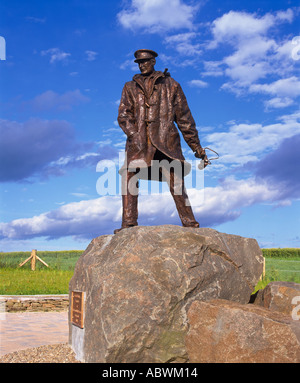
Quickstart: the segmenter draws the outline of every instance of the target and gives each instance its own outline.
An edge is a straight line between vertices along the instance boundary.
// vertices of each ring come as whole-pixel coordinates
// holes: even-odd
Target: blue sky
[[[171,76],[181,84],[196,122],[201,143],[218,151],[221,158],[204,171],[204,203],[199,205],[200,191],[189,188],[188,192],[197,219],[202,227],[211,227],[222,232],[256,238],[261,247],[300,247],[300,179],[299,175],[300,113],[299,105],[300,87],[300,33],[299,26],[300,8],[298,1],[195,1],[181,0],[39,1],[9,0],[0,3],[0,35],[6,40],[6,59],[0,62],[0,251],[84,249],[95,236],[112,233],[121,223],[121,196],[99,195],[95,187],[100,175],[95,166],[101,159],[117,162],[125,144],[125,136],[116,122],[122,87],[139,70],[132,54],[139,48],[148,48],[158,52],[156,70],[169,69]],[[167,192],[160,195],[142,195],[139,200],[139,225],[180,224],[171,196]],[[192,162],[193,154],[182,140],[185,157]]]

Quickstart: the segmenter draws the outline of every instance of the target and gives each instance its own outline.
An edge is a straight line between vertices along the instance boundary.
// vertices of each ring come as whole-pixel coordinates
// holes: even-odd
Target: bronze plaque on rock
[[[71,300],[71,323],[81,328],[85,327],[84,326],[84,292],[74,291],[72,291]]]

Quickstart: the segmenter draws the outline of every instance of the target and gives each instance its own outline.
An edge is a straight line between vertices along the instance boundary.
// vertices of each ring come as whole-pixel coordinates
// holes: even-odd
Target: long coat
[[[151,162],[157,149],[168,157],[182,162],[186,162],[181,149],[179,133],[174,123],[176,123],[189,147],[195,152],[200,146],[200,142],[194,120],[191,113],[185,96],[179,83],[170,77],[169,73],[155,71],[149,80],[149,85],[145,86],[145,77],[140,74],[134,76],[132,81],[125,83],[120,102],[118,117],[118,123],[127,136],[127,140],[125,149],[127,156],[127,165],[131,162],[138,163],[144,162],[147,166],[151,166]],[[126,162],[122,169],[127,169]]]

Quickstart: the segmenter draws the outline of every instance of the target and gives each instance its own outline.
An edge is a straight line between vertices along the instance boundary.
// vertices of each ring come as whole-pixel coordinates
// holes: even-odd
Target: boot
[[[117,229],[114,230],[114,234],[115,234],[124,229],[128,228],[139,225],[138,224],[137,220],[138,216],[138,197],[137,195],[135,196],[128,193],[127,195],[122,195],[122,206],[123,210],[122,217],[122,224],[121,228]]]
[[[123,226],[122,224],[122,227],[118,229],[116,229],[114,230],[114,234],[116,234],[122,230],[128,228],[133,227],[138,225],[125,225]]]
[[[183,177],[183,175],[181,179],[176,178],[177,188],[177,192],[179,189],[180,193],[175,194],[174,189],[174,174],[172,171],[170,174],[170,191],[174,200],[178,213],[182,223],[182,226],[186,227],[190,227],[199,228],[199,223],[195,219],[186,191]]]

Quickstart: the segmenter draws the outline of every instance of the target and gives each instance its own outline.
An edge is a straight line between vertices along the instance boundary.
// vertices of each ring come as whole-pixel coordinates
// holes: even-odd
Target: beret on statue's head
[[[147,49],[138,49],[134,54],[135,58],[134,62],[139,62],[140,60],[151,59],[157,57],[158,55],[155,51]]]

